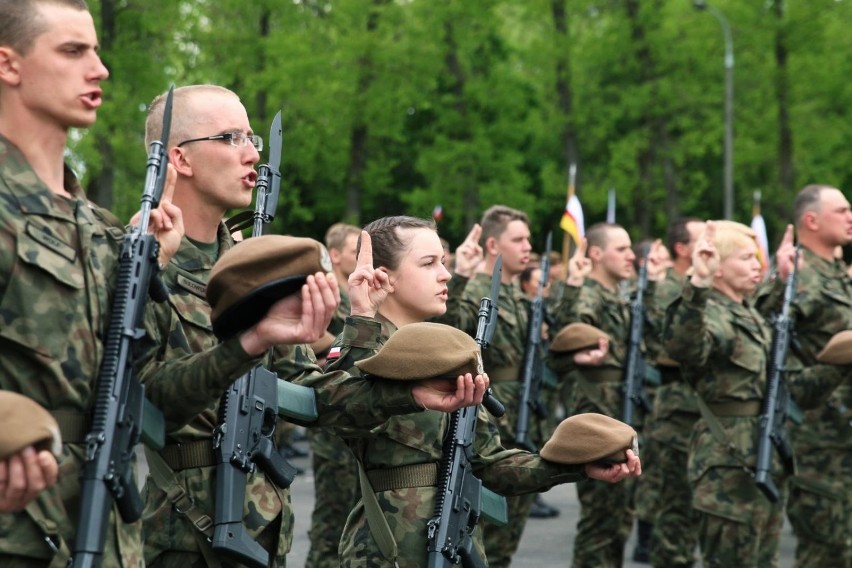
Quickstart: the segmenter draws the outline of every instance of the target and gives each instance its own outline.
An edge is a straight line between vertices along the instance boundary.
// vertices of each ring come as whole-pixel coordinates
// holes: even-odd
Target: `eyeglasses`
[[[244,147],[250,143],[259,152],[263,150],[263,140],[261,136],[254,134],[248,134],[242,131],[234,131],[215,135],[191,139],[180,142],[176,147],[180,147],[191,142],[204,141],[212,140],[213,141],[219,140],[226,141],[232,146],[237,147]]]

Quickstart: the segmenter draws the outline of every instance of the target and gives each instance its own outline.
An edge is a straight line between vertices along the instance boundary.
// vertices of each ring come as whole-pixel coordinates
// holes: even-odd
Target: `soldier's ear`
[[[497,244],[497,239],[492,236],[487,238],[484,244],[484,250],[488,255],[492,256],[496,256],[500,253],[499,248]]]
[[[172,146],[169,150],[168,154],[170,163],[173,165],[179,176],[188,177],[192,177],[193,173],[191,160],[186,149],[175,146]]]
[[[591,245],[587,250],[586,256],[594,262],[599,262],[602,257],[603,253],[603,249],[599,246],[595,245]]]
[[[0,82],[9,86],[17,86],[20,82],[20,75],[19,71],[20,61],[20,55],[13,48],[6,46],[0,47]]]

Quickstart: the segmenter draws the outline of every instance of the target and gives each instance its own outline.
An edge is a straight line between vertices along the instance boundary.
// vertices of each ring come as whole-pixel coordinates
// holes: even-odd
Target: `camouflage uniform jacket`
[[[622,412],[622,381],[620,374],[616,380],[609,379],[601,380],[593,378],[595,373],[617,371],[623,375],[627,357],[630,323],[630,310],[627,298],[622,296],[618,291],[609,290],[594,279],[586,279],[581,290],[574,310],[568,318],[570,322],[580,322],[593,325],[610,335],[609,352],[600,367],[578,367],[579,375],[575,413],[586,412],[597,412],[618,418]],[[653,305],[654,283],[649,281],[644,298],[646,308]]]
[[[64,184],[72,198],[57,197],[44,185],[16,147],[0,135],[0,388],[25,394],[52,412],[88,413],[103,353],[102,339],[108,326],[118,252],[125,229],[111,214],[88,201],[72,172],[66,166]],[[71,440],[66,436],[57,484],[40,495],[34,502],[69,547],[73,546],[80,491],[79,478],[83,457],[82,439]],[[20,555],[47,562],[53,555],[44,534],[25,512],[0,515],[0,554]],[[119,565],[119,553],[124,567],[141,564],[141,523],[121,524],[114,511],[108,529],[104,565]]]
[[[440,463],[443,455],[443,444],[450,422],[450,414],[434,411],[423,412],[396,417],[369,431],[349,432],[345,434],[356,456],[367,471],[428,463]],[[577,481],[585,477],[581,466],[558,465],[541,459],[538,455],[520,450],[505,449],[501,444],[499,434],[490,416],[479,407],[473,455],[474,472],[489,489],[504,495],[514,495],[546,490],[557,484]],[[426,524],[435,512],[436,486],[392,489],[376,494],[399,547],[399,567],[418,567],[426,565]],[[349,318],[343,334],[341,357],[335,364],[345,366],[372,355],[396,329],[392,323],[379,316],[376,321],[359,318]],[[378,566],[381,555],[369,534],[363,505],[359,503],[348,519],[341,544],[344,566],[368,558],[367,566]],[[363,338],[358,347],[349,342],[349,338]],[[482,531],[475,531],[478,550]],[[350,372],[358,372],[357,367],[351,367]],[[362,340],[372,335],[372,341]],[[377,378],[369,378],[374,381],[385,381]]]
[[[498,302],[498,322],[491,343],[483,353],[484,367],[490,378],[492,388],[497,399],[504,404],[506,411],[502,417],[491,419],[496,422],[503,443],[508,447],[514,447],[518,410],[522,384],[519,380],[521,374],[526,343],[529,314],[529,303],[520,290],[516,282],[501,284]],[[436,320],[462,330],[472,336],[476,333],[481,298],[491,295],[491,274],[477,273],[471,280],[454,274],[449,283],[449,295],[446,314]],[[531,442],[537,446],[541,445],[548,435],[546,422],[531,415],[528,434]]]
[[[209,306],[204,294],[213,264],[209,258],[185,239],[167,271],[167,279],[171,289],[169,305],[156,306],[156,318],[150,318],[151,335],[161,337],[155,363],[147,365],[143,380],[164,380],[177,361],[193,361],[228,346],[238,350],[218,377],[219,384],[205,400],[196,396],[195,415],[187,417],[185,425],[171,420],[167,443],[183,443],[199,440],[212,440],[212,432],[218,421],[219,398],[228,385],[261,361],[243,354],[236,337],[219,344],[212,331]],[[316,364],[316,359],[308,346],[282,346],[274,350],[272,369],[282,379],[317,387],[318,426],[325,422],[373,426],[385,420],[391,412],[410,412],[418,410],[407,389],[376,389],[343,373],[324,375]],[[276,557],[276,565],[282,565],[292,540],[292,513],[289,508],[289,491],[273,485],[259,469],[249,478],[244,509],[244,522],[251,536],[256,537],[284,513],[278,536],[264,535],[262,542]],[[146,539],[159,550],[198,551],[194,530],[188,520],[182,516],[186,531],[166,530],[177,519],[172,507],[153,491],[149,490],[146,518]],[[199,507],[212,517],[215,505],[215,467],[210,466],[181,470],[179,479]],[[220,255],[234,243],[224,225],[219,226]],[[199,367],[198,379],[211,372],[211,378],[219,372],[216,367]],[[168,538],[166,542],[153,542],[161,537]]]
[[[803,265],[798,275],[796,295],[792,303],[792,313],[794,318],[794,335],[790,351],[808,365],[815,362],[815,358],[832,336],[840,331],[852,328],[852,284],[841,262],[830,262],[817,256],[805,247],[801,247]],[[794,445],[798,448],[810,450],[818,449],[848,451],[852,449],[852,386],[846,384],[837,388],[827,402],[814,409],[805,412],[803,423],[792,427]],[[780,279],[776,279],[769,290],[759,298],[758,305],[762,313],[767,316],[779,308],[783,299],[784,285]]]
[[[683,380],[681,368],[675,367],[660,367],[662,385],[656,389],[653,414],[648,435],[658,441],[673,445],[686,452],[693,425],[698,416],[698,411],[693,387]],[[657,284],[655,302],[663,311],[680,296],[684,283],[684,278],[678,275],[673,269],[669,268],[664,279]],[[668,357],[664,349],[661,354]],[[662,330],[660,330],[660,340],[662,340]]]
[[[760,314],[746,302],[738,303],[713,288],[698,288],[688,283],[679,299],[668,307],[664,336],[666,350],[673,359],[680,362],[688,379],[693,382],[697,392],[707,403],[762,401],[765,394],[768,358],[772,332]],[[732,447],[715,440],[703,418],[696,423],[691,442],[689,460],[689,479],[694,482],[710,469],[717,467],[741,467],[743,463],[754,468],[760,417],[721,417],[717,418],[731,443]],[[789,378],[788,385],[792,396],[805,406],[810,406],[828,394],[843,378],[836,367],[825,365],[818,365]],[[773,470],[775,475],[783,475],[777,452],[773,452]]]
[[[340,302],[336,311],[328,327],[328,331],[335,336],[338,336],[343,330],[346,318],[350,314],[351,306],[348,294],[345,290],[346,283],[340,282]]]

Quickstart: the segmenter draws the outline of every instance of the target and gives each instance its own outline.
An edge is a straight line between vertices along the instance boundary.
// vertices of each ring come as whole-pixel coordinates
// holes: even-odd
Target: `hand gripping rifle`
[[[172,87],[168,94],[165,106],[161,140],[153,141],[149,149],[139,223],[124,236],[120,252],[115,294],[108,331],[104,343],[104,356],[99,372],[91,429],[85,440],[85,460],[81,477],[80,511],[71,566],[78,568],[99,566],[102,560],[107,527],[110,521],[110,510],[114,500],[123,522],[131,523],[141,518],[143,507],[134,479],[131,462],[135,447],[140,441],[158,449],[164,447],[165,429],[162,414],[144,397],[144,387],[137,381],[133,368],[132,343],[144,335],[142,320],[149,294],[156,302],[167,300],[168,291],[159,277],[158,242],[148,231],[151,211],[158,206],[164,189],[168,163],[167,152],[172,110]]]
[[[520,446],[534,453],[538,450],[528,437],[529,430],[530,412],[534,413],[539,418],[546,417],[546,411],[540,399],[540,392],[542,376],[541,343],[542,328],[545,318],[545,303],[543,294],[549,278],[550,264],[550,253],[552,249],[552,233],[548,232],[546,243],[546,250],[541,262],[541,277],[536,295],[531,303],[527,334],[526,349],[524,355],[521,380],[522,388],[515,433],[515,442]]]
[[[269,556],[266,550],[250,537],[243,524],[243,509],[248,476],[258,466],[278,487],[289,487],[298,470],[275,449],[272,438],[279,413],[303,422],[311,422],[317,418],[316,404],[313,389],[283,381],[262,365],[258,365],[234,382],[224,394],[220,404],[219,424],[213,431],[213,446],[217,470],[215,504],[215,514],[212,547],[226,556],[246,565],[264,567],[268,565]],[[254,212],[248,211],[228,225],[235,230],[253,224],[253,237],[263,234],[263,226],[274,218],[281,176],[279,170],[282,142],[281,112],[274,117],[270,133],[270,163],[258,167],[257,192]]]
[[[627,356],[623,385],[623,396],[622,421],[627,424],[633,426],[635,413],[637,406],[646,412],[651,411],[651,405],[644,390],[645,375],[647,371],[641,348],[645,319],[644,296],[648,282],[647,265],[649,247],[645,246],[643,252],[638,273],[636,294],[630,308],[631,317]]]
[[[785,383],[786,362],[794,321],[790,308],[796,292],[798,272],[799,246],[797,246],[794,254],[792,271],[785,286],[784,296],[781,309],[774,319],[774,328],[771,355],[767,377],[767,388],[764,399],[760,422],[755,480],[757,486],[772,503],[779,502],[780,494],[771,477],[773,445],[778,451],[787,472],[793,472],[793,451],[786,436],[785,423],[787,417],[789,396]]]
[[[498,524],[506,524],[507,518],[505,498],[483,487],[481,480],[474,476],[471,460],[475,435],[477,406],[469,406],[455,411],[452,415],[448,435],[445,441],[434,516],[427,523],[428,553],[428,568],[436,568],[454,565],[460,562],[464,567],[485,567],[474,549],[471,534],[476,527],[481,514]],[[479,316],[475,340],[480,345],[480,351],[484,350],[490,342],[497,324],[496,315],[502,265],[502,257],[498,257],[492,277],[491,296],[483,298],[480,305]],[[502,404],[492,398],[502,409]]]

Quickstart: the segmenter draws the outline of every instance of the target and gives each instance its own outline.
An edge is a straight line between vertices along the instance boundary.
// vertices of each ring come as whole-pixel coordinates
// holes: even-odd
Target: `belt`
[[[63,444],[81,444],[85,442],[85,438],[88,434],[91,428],[89,415],[84,413],[73,411],[53,411],[51,414],[58,424]]]
[[[490,380],[496,382],[502,382],[515,381],[519,379],[521,374],[521,370],[520,367],[503,367],[491,370],[487,370],[487,373]]]
[[[437,486],[438,478],[438,463],[429,463],[415,464],[383,469],[368,470],[366,473],[374,492],[408,488]]]
[[[588,381],[593,382],[621,382],[623,378],[623,370],[611,367],[607,368],[593,367],[584,367],[581,372],[582,377]]]
[[[660,374],[661,384],[664,385],[674,384],[682,381],[682,376],[679,367],[669,367],[659,366],[657,368]]]
[[[159,453],[163,459],[173,471],[178,471],[192,468],[205,467],[216,465],[216,461],[212,446],[212,439],[205,439],[186,443],[170,444],[165,446]]]
[[[726,401],[722,402],[707,403],[707,405],[714,415],[718,417],[755,417],[760,415],[762,408],[762,403],[759,401]]]

